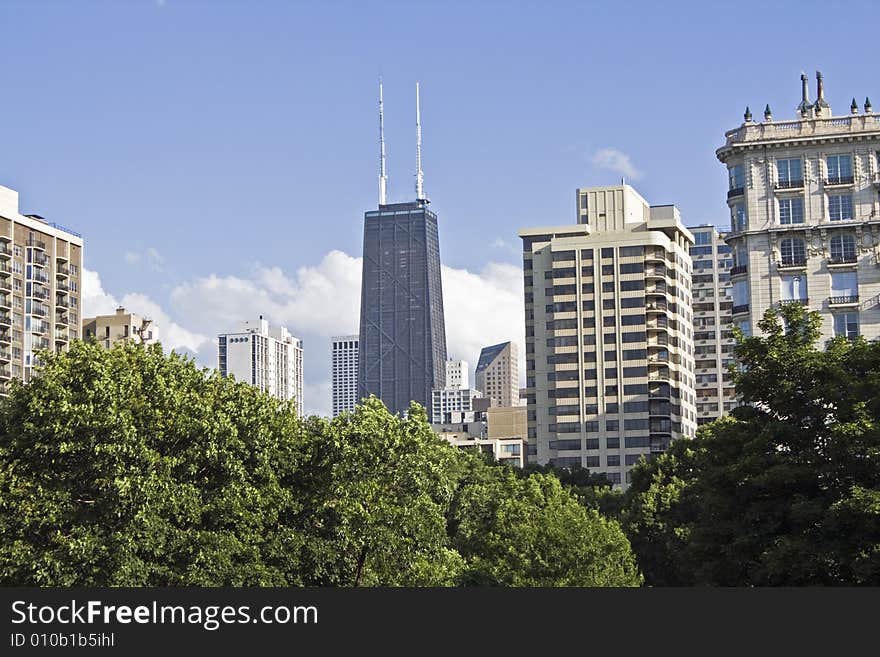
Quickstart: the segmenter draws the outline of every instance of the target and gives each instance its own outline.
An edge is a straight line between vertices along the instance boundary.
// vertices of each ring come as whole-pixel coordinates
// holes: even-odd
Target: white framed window
[[[778,183],[780,187],[798,187],[803,185],[803,169],[801,159],[784,159],[776,161]]]
[[[789,198],[778,199],[779,219],[779,224],[800,224],[804,223],[804,203],[803,198],[797,197]]]
[[[838,155],[831,155],[826,158],[827,172],[827,182],[831,184],[849,183],[853,182],[852,156],[849,154],[842,154]]]
[[[802,275],[797,275],[793,276],[780,276],[780,301],[803,301],[807,300],[807,288],[806,277]]]
[[[832,194],[828,196],[829,212],[829,219],[833,221],[853,220],[853,199],[852,194]]]
[[[804,239],[798,238],[787,238],[780,241],[780,247],[781,261],[783,265],[801,265],[806,263],[806,252]]]
[[[831,294],[832,298],[841,301],[858,299],[858,287],[857,272],[853,271],[843,271],[839,272],[832,272],[831,277]]]
[[[857,312],[847,312],[845,313],[835,313],[833,316],[833,322],[834,336],[839,337],[854,338],[858,336],[859,332],[859,321]]]
[[[749,287],[747,279],[735,282],[732,286],[732,297],[734,306],[749,305]]]
[[[832,260],[840,262],[852,262],[856,261],[856,241],[854,236],[849,234],[834,235],[830,241],[830,251]]]

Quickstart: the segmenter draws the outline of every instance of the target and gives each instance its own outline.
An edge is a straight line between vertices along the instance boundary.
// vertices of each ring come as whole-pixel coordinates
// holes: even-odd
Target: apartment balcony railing
[[[9,313],[6,313],[0,312],[0,325],[11,325],[11,317]]]
[[[859,303],[859,295],[844,295],[842,296],[833,296],[829,298],[829,305],[842,305],[855,304]]]
[[[10,368],[6,367],[0,367],[0,379],[10,379],[11,377],[11,372]]]
[[[9,247],[7,247],[5,243],[1,242],[0,243],[0,256],[11,257],[13,252],[12,251]]]
[[[855,264],[859,260],[855,254],[848,254],[846,255],[831,257],[828,260],[828,265],[832,266],[837,265]]]
[[[11,272],[11,269],[7,262],[3,261],[0,261],[0,273],[7,273]]]
[[[31,295],[33,298],[41,300],[48,300],[50,297],[49,291],[41,290],[34,288]]]
[[[55,336],[55,340],[56,342],[60,341],[64,342],[68,341],[68,335],[66,330],[64,331],[56,331],[54,335]]]
[[[56,299],[56,304],[55,302],[56,307],[68,309],[66,308],[69,308],[69,302],[63,299]]]
[[[44,253],[35,252],[33,255],[33,263],[39,266],[44,267],[50,265],[50,260]]]
[[[5,362],[11,361],[11,351],[6,348],[0,348],[0,361],[7,361]]]
[[[748,265],[738,265],[731,267],[730,272],[729,271],[731,277],[747,273],[748,269]]]
[[[34,341],[34,349],[48,349],[50,346],[50,340],[43,338],[38,340]]]
[[[0,330],[0,343],[9,343],[11,340],[11,335],[10,331],[6,330],[2,330],[1,332]]]
[[[56,256],[56,261],[63,261],[65,262],[69,260],[68,255],[66,252],[57,252],[55,258]]]
[[[70,272],[69,266],[62,264],[58,264],[56,268],[56,274],[60,276],[69,276]]]
[[[56,281],[56,290],[63,292],[65,292],[69,291],[69,284],[63,281]]]
[[[35,239],[30,239],[26,242],[27,246],[39,249],[45,251],[47,245],[43,241]]]
[[[744,187],[736,187],[738,188],[733,188],[728,191],[727,196],[728,199],[744,195]]]
[[[68,325],[68,317],[67,313],[61,312],[56,312],[55,319],[56,324],[64,325]]]
[[[852,185],[854,182],[854,177],[851,175],[847,176],[830,176],[825,179],[823,183],[827,186],[842,185]]]
[[[0,308],[11,309],[11,298],[7,295],[0,295]]]
[[[806,258],[786,258],[781,260],[777,264],[777,268],[781,269],[788,268],[805,268],[807,263]]]
[[[732,306],[731,311],[732,314],[736,314],[745,313],[749,311],[749,304],[741,304]]]
[[[798,189],[803,188],[804,184],[803,179],[794,179],[796,180],[781,181],[777,181],[774,185],[774,189],[779,190]]]
[[[49,277],[44,272],[38,271],[34,271],[33,275],[32,280],[43,284],[49,284]]]
[[[656,312],[666,312],[668,309],[667,303],[647,302],[646,305],[646,310]]]

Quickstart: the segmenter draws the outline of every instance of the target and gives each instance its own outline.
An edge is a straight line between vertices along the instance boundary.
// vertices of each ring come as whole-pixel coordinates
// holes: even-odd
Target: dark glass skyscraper
[[[426,199],[406,203],[380,204],[378,210],[365,212],[360,329],[359,366],[359,399],[374,394],[382,400],[392,413],[406,412],[412,399],[430,409],[432,388],[442,388],[445,383],[446,340],[441,279],[437,216],[428,209]]]

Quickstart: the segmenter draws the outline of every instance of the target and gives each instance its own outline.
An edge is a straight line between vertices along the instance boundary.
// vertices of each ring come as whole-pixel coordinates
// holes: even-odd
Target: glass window
[[[828,172],[827,182],[832,183],[845,183],[853,181],[852,162],[852,156],[848,154],[828,156],[826,161]]]
[[[749,288],[748,281],[744,280],[742,281],[738,281],[733,284],[732,288],[733,306],[749,305]]]
[[[803,198],[778,199],[779,211],[779,220],[780,224],[799,224],[804,223],[804,205]]]
[[[737,164],[729,169],[729,182],[731,190],[744,188],[744,166],[741,164]]]
[[[854,338],[858,336],[859,331],[858,312],[850,312],[846,313],[833,314],[834,322],[834,333],[835,337],[839,337]]]
[[[843,262],[850,262],[856,260],[856,244],[854,235],[836,235],[830,239],[830,248],[832,260],[837,260]]]
[[[794,187],[801,186],[803,182],[802,167],[802,161],[799,159],[785,159],[776,161],[779,186],[784,187]]]
[[[797,265],[806,263],[806,253],[804,240],[799,238],[787,238],[780,241],[781,260],[783,265]]]
[[[711,232],[704,231],[702,232],[694,232],[695,242],[696,245],[707,245],[711,244]]]
[[[801,301],[807,299],[807,293],[806,276],[784,276],[780,277],[781,285],[781,293],[780,297],[782,301]]]
[[[736,204],[733,209],[732,221],[731,223],[733,232],[743,232],[746,228],[746,218],[744,206],[743,204]]]
[[[853,198],[851,194],[836,194],[828,196],[829,206],[829,217],[831,221],[849,220],[853,219]]]
[[[844,272],[833,272],[831,275],[831,297],[857,298],[858,292],[857,272],[853,271],[846,271]]]

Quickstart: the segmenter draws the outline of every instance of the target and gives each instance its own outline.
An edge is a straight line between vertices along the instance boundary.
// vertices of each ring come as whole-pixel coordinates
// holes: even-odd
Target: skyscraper
[[[359,336],[355,335],[332,336],[332,353],[331,374],[332,396],[332,416],[335,417],[344,411],[353,411],[358,401],[358,364]]]
[[[578,224],[525,229],[518,232],[523,241],[527,380],[529,461],[563,467],[582,466],[605,475],[612,483],[626,485],[631,466],[643,457],[665,451],[672,439],[694,437],[696,426],[691,304],[691,260],[688,249],[694,242],[674,206],[651,206],[629,185],[581,189],[577,191]]]
[[[71,341],[81,337],[80,290],[83,256],[83,240],[80,234],[34,214],[24,215],[19,212],[19,197],[16,191],[0,185],[0,396],[7,394],[8,381],[12,378],[28,382],[35,368],[41,364],[40,349],[58,352],[67,351]]]
[[[268,321],[260,317],[259,321],[241,321],[239,331],[218,335],[218,367],[223,377],[232,375],[239,381],[250,384],[283,401],[294,401],[298,415],[303,416],[303,346],[301,340],[293,336],[283,327],[270,329]]]
[[[727,200],[731,215],[731,229],[725,240],[733,249],[732,284],[732,321],[746,333],[759,332],[757,325],[767,309],[793,303],[820,313],[822,338],[863,335],[866,339],[880,338],[880,231],[877,224],[880,217],[880,114],[874,112],[869,99],[865,99],[863,114],[854,98],[847,114],[834,116],[825,98],[823,78],[817,71],[817,101],[810,102],[807,75],[801,74],[801,97],[794,120],[775,121],[768,105],[760,122],[755,121],[747,107],[742,125],[725,133],[725,144],[716,151],[717,158],[727,167],[729,182]]]
[[[734,359],[733,350],[735,343],[732,333],[730,283],[731,249],[712,224],[689,228],[695,238],[695,244],[689,249],[693,264],[692,287],[693,309],[696,404],[698,424],[714,421],[736,406],[735,390],[731,375],[727,369]]]
[[[432,389],[441,389],[445,386],[446,341],[441,278],[437,216],[427,208],[429,203],[423,192],[423,177],[421,169],[421,127],[417,84],[417,151],[416,200],[408,202],[387,204],[385,198],[384,117],[380,82],[380,176],[378,209],[365,212],[360,320],[359,371],[359,399],[372,394],[381,399],[392,413],[405,412],[413,400],[430,409]]]
[[[506,342],[482,348],[475,372],[475,387],[490,399],[490,407],[510,407],[519,405],[519,370],[518,349],[515,342]]]

